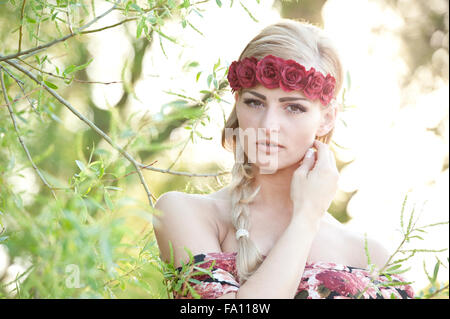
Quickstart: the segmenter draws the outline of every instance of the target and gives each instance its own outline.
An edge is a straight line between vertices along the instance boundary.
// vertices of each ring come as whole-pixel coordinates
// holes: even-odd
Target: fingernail
[[[314,150],[311,148],[309,148],[306,153],[305,157],[307,158],[311,158],[313,156]]]

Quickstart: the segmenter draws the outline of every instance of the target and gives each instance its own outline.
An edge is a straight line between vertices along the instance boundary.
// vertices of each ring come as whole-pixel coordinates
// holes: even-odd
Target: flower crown
[[[304,66],[291,59],[287,60],[272,55],[268,55],[258,61],[255,57],[245,58],[240,61],[233,61],[229,67],[227,77],[233,93],[242,88],[249,88],[255,86],[258,82],[268,88],[276,88],[281,87],[284,91],[301,90],[306,97],[311,100],[319,99],[323,105],[327,105],[333,97],[336,81],[334,77],[329,74],[325,76],[320,72],[315,70],[312,66],[307,72]]]

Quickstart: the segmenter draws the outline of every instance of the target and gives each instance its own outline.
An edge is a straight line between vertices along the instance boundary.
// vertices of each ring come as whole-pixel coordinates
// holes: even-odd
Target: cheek
[[[295,162],[301,160],[304,156],[308,148],[312,146],[316,135],[316,128],[309,122],[305,121],[305,123],[299,123],[291,128],[288,134],[289,138],[284,141],[287,148],[286,159],[290,162]]]
[[[247,110],[241,106],[237,106],[236,109],[236,115],[239,123],[239,127],[243,128],[241,129],[245,129],[248,127],[252,127],[254,118],[254,116],[252,117],[248,110]]]

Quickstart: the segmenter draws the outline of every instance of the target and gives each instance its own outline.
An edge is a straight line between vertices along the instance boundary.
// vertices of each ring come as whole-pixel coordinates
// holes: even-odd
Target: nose
[[[259,137],[263,138],[270,139],[271,134],[272,136],[279,133],[281,125],[280,124],[279,114],[277,114],[277,111],[275,107],[267,107],[261,119],[259,128],[258,129],[258,134],[264,134]]]

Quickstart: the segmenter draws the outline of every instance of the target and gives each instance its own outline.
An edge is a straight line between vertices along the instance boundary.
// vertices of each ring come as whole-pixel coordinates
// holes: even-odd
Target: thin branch
[[[43,182],[51,191],[55,199],[57,199],[56,195],[53,190],[53,189],[48,183],[45,178],[41,173],[37,166],[35,164],[27,148],[20,135],[13,110],[9,100],[8,96],[4,82],[3,75],[3,71],[4,67],[0,66],[0,79],[3,95],[9,111],[13,124],[15,130],[19,140],[22,146],[26,153],[26,154],[34,169]]]
[[[93,123],[79,112],[68,102],[52,89],[48,87],[45,83],[39,81],[34,75],[24,68],[16,63],[11,61],[5,61],[12,66],[25,74],[37,83],[37,84],[42,86],[62,104],[68,108],[75,115],[89,126],[106,141],[114,148],[120,152],[124,157],[130,161],[135,168],[141,182],[147,194],[148,200],[153,209],[152,195],[148,188],[140,168],[142,167],[142,164],[138,163],[129,153],[124,150],[118,145],[107,135]]]
[[[14,103],[22,99],[26,98],[35,92],[44,88],[40,87],[36,87],[38,88],[35,88],[29,92],[24,95],[24,96],[17,98],[12,101]],[[6,104],[0,104],[0,107],[5,107],[8,105]]]
[[[67,17],[68,27],[71,34],[73,33],[72,24],[71,25],[70,10],[70,4],[69,6],[68,4],[66,13]]]
[[[140,168],[154,171],[164,173],[181,176],[192,177],[217,177],[223,175],[230,174],[229,171],[220,172],[216,173],[194,173],[179,171],[173,171],[169,169],[164,169],[160,168],[152,167],[153,163],[151,164],[143,164],[136,161],[136,162]],[[42,85],[48,92],[48,89],[58,96],[57,98],[61,103],[65,105],[70,109],[65,103],[69,103],[64,101],[57,93],[50,89],[44,84],[40,83],[30,72],[23,68],[19,65],[9,61],[5,61],[15,67],[27,75],[40,85]],[[74,113],[76,115],[83,121],[83,115]],[[94,130],[103,137],[104,133],[99,129],[97,128],[103,135],[95,129]],[[119,146],[117,146],[118,148],[115,147],[120,153]],[[109,144],[109,142],[105,137],[105,139]],[[88,122],[87,124],[92,127]],[[49,91],[52,95],[54,94]],[[115,146],[110,143],[113,147]]]
[[[193,133],[191,132],[190,136],[188,138],[184,144],[183,148],[180,151],[177,156],[177,157],[167,169],[170,170],[175,164],[181,156],[188,144],[191,138]]]
[[[61,79],[66,80],[67,78],[49,72],[43,71],[39,69],[28,63],[20,58],[17,58],[17,61],[18,60],[25,64],[33,69],[45,74],[52,76],[56,78],[60,78]],[[112,84],[118,84],[124,82],[122,81],[113,81],[109,82],[93,81],[87,81],[83,80],[73,79],[73,81],[82,83],[97,84],[103,84],[107,85]]]
[[[105,12],[88,23],[76,30],[75,33],[70,34],[63,37],[55,40],[43,45],[35,47],[25,51],[17,52],[17,53],[5,56],[0,55],[0,62],[10,60],[23,55],[33,53],[37,51],[40,51],[44,49],[52,46],[60,42],[63,42],[72,37],[81,33],[81,31],[85,29],[93,24],[103,17],[108,14],[117,7],[117,3],[115,5]]]
[[[449,289],[449,285],[447,283],[447,285],[431,294],[432,295],[427,296],[427,299],[430,299],[437,295],[443,291],[447,289]]]
[[[185,172],[176,171],[172,171],[168,169],[164,169],[153,167],[147,167],[147,166],[143,164],[139,164],[141,167],[150,170],[162,173],[166,173],[175,175],[193,177],[214,177],[222,175],[230,174],[230,172],[229,171],[214,173],[205,173],[201,174]]]
[[[21,46],[23,33],[22,34],[23,23],[24,7],[25,9],[26,0],[23,0],[21,11],[21,15],[20,22],[21,24],[19,30],[19,37],[18,52],[22,51],[21,50]]]
[[[85,31],[81,32],[81,34],[85,34],[97,32],[105,30],[111,28],[115,27],[122,24],[126,22],[137,20],[139,18],[130,18],[126,19],[113,25],[108,26],[101,28],[98,29]]]
[[[39,113],[36,108],[35,108],[33,104],[28,97],[28,96],[25,91],[22,85],[24,84],[21,80],[17,79],[7,68],[3,67],[2,67],[4,71],[6,71],[16,82],[21,89],[24,95],[24,97],[26,97],[33,110],[35,111],[35,113],[39,115]]]

